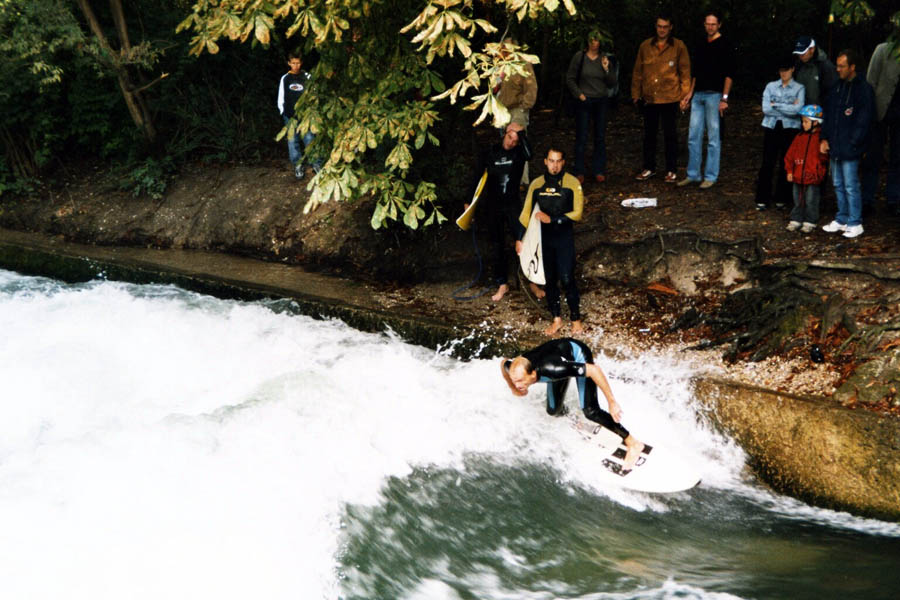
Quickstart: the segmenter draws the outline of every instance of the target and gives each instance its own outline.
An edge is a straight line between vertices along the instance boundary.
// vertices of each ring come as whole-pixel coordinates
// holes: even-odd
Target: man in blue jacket
[[[866,141],[875,110],[873,89],[865,79],[857,75],[858,54],[853,49],[842,51],[837,58],[836,65],[839,81],[830,91],[826,99],[820,148],[822,153],[829,153],[831,170],[838,208],[835,219],[822,228],[830,233],[841,232],[845,238],[855,238],[863,233],[860,182],[858,170],[860,159],[866,148]]]

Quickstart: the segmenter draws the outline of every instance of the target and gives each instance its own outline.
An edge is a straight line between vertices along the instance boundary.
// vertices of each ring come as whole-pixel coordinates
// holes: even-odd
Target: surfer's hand
[[[610,401],[609,404],[610,414],[613,418],[616,423],[621,422],[622,412],[621,408],[616,401]]]
[[[520,255],[523,249],[523,245],[522,241],[518,240],[515,243],[515,250],[517,255]]]
[[[464,211],[468,209],[470,205],[469,203],[464,203]]]
[[[536,215],[539,221],[545,224],[550,224],[551,220],[550,216],[545,213],[541,211],[537,211]]]

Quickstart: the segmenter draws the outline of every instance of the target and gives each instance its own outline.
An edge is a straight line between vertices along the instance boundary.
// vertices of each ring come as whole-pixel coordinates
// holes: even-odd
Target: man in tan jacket
[[[529,113],[536,101],[538,90],[538,85],[533,66],[529,63],[525,63],[526,75],[515,74],[503,79],[499,85],[499,89],[495,92],[499,101],[509,110],[511,118],[509,122],[519,124],[527,131],[529,120]],[[530,178],[527,161],[521,179],[521,185],[528,185]],[[506,38],[503,42],[504,46],[508,45],[517,45],[516,39]]]
[[[642,108],[644,118],[643,169],[635,178],[643,181],[653,176],[656,168],[656,143],[658,127],[661,119],[664,134],[666,170],[665,181],[669,183],[677,182],[676,169],[677,150],[676,121],[679,104],[690,92],[691,78],[689,54],[685,45],[681,40],[672,37],[673,23],[669,16],[659,16],[656,20],[656,36],[645,40],[639,48],[632,75],[632,96],[634,104]]]

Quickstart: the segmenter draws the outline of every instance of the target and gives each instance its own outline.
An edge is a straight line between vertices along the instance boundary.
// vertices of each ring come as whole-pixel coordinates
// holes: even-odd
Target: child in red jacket
[[[799,229],[804,233],[809,233],[814,230],[819,217],[820,185],[824,179],[827,171],[828,159],[827,155],[820,152],[820,128],[823,118],[823,109],[817,105],[806,105],[799,112],[802,119],[802,130],[794,138],[784,158],[785,170],[787,174],[787,181],[793,183],[793,198],[794,204],[787,229],[792,232]]]

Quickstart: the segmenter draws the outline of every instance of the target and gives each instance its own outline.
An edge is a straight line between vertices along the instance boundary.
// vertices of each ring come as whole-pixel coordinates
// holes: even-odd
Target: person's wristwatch
[[[721,100],[723,102],[727,104],[728,102],[728,94],[723,94]]]

